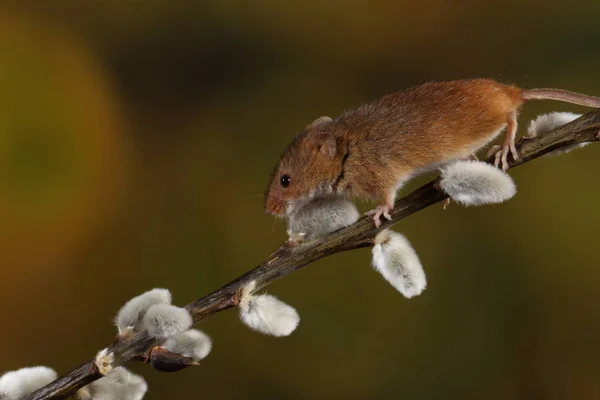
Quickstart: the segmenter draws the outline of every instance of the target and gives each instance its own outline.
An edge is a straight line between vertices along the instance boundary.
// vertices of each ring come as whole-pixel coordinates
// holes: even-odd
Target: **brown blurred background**
[[[284,225],[262,212],[262,192],[284,145],[308,122],[321,115],[334,115],[361,102],[427,80],[487,76],[527,87],[556,87],[600,95],[600,4],[597,0],[549,1],[167,1],[74,1],[4,2],[0,12],[0,299],[1,343],[0,371],[44,363],[65,374],[111,342],[115,332],[110,320],[124,301],[152,287],[171,288],[176,304],[184,305],[234,278],[260,262],[285,239]],[[142,364],[131,367],[146,377],[150,387],[147,399],[221,398],[226,399],[441,399],[600,399],[600,255],[598,249],[600,144],[559,158],[543,158],[511,172],[520,192],[507,204],[471,209],[431,207],[396,226],[411,239],[426,268],[429,285],[423,295],[407,301],[371,269],[368,250],[332,256],[272,285],[268,290],[297,308],[303,318],[298,330],[285,340],[253,333],[238,322],[235,310],[219,314],[199,326],[214,339],[214,349],[201,368],[163,375]],[[586,111],[582,108],[551,102],[535,102],[523,108],[520,133],[535,114],[556,110]]]

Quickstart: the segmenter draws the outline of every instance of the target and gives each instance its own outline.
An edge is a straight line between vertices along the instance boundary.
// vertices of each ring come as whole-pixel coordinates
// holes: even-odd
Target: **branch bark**
[[[439,189],[435,179],[406,196],[396,201],[391,221],[385,221],[379,229],[375,227],[370,217],[363,217],[354,224],[317,240],[291,246],[284,244],[257,267],[220,288],[186,306],[196,324],[216,313],[236,306],[239,290],[251,281],[256,281],[256,288],[260,289],[285,276],[317,260],[336,253],[371,246],[374,238],[381,230],[388,228],[399,221],[429,206],[447,198],[446,194]],[[532,139],[521,139],[517,144],[520,156],[520,160],[508,162],[511,168],[518,166],[559,148],[578,143],[598,141],[600,130],[600,109],[587,113],[580,118],[545,135]],[[101,377],[93,359],[28,396],[23,400],[63,399],[73,395],[80,388]],[[115,365],[120,365],[136,359],[161,342],[150,337],[144,332],[140,332],[128,340],[111,345],[108,350],[115,354]]]

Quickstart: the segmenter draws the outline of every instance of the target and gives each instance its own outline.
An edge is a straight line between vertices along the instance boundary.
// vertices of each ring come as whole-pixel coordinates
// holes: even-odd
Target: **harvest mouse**
[[[515,160],[519,156],[514,144],[517,127],[517,111],[525,101],[540,99],[551,99],[591,107],[600,107],[600,98],[557,89],[522,89],[487,79],[430,82],[384,96],[374,101],[344,112],[336,118],[320,117],[305,128],[286,148],[272,176],[266,195],[266,211],[275,215],[287,215],[315,197],[339,196],[380,201],[380,205],[369,212],[378,227],[382,216],[389,219],[397,192],[410,178],[458,159],[466,159],[490,142],[506,127],[505,138],[495,163],[506,170],[508,166],[507,159],[509,152]]]

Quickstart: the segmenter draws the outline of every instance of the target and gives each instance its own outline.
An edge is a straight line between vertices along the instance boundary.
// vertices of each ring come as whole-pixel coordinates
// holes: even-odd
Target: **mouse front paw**
[[[372,210],[368,211],[365,215],[372,216],[376,227],[380,227],[381,223],[381,217],[383,216],[385,219],[390,220],[392,219],[390,213],[393,209],[393,206],[386,204],[384,205],[380,205],[375,208]]]

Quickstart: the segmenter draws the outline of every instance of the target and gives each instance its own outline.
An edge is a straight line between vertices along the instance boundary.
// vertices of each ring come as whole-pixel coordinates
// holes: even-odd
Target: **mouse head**
[[[342,165],[340,152],[335,137],[332,133],[332,119],[328,117],[321,117],[305,128],[303,132],[299,134],[285,150],[272,176],[266,193],[265,208],[268,213],[280,216],[291,213],[300,206],[315,197],[329,194],[333,192],[335,183],[341,171]]]

